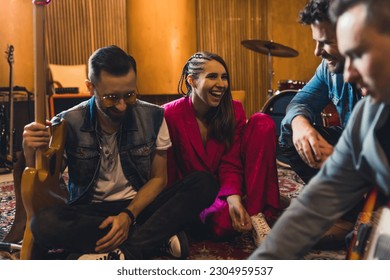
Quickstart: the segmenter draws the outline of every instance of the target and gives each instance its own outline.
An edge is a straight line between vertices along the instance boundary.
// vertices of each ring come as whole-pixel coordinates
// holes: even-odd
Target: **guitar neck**
[[[6,145],[6,153],[4,154],[6,161],[8,161],[12,164],[14,161],[14,150],[13,152],[14,144],[14,113],[13,78],[13,73],[14,51],[14,47],[12,44],[7,46],[7,50],[6,51],[7,55],[7,59],[9,66],[9,85],[8,92],[9,90],[8,101],[8,119],[9,123],[7,131],[5,133],[8,137],[8,142]]]
[[[14,149],[13,151],[14,145],[14,104],[13,83],[13,66],[11,62],[10,64],[9,85],[9,152],[6,159],[12,163],[14,160]]]
[[[42,124],[45,124],[45,116],[46,92],[46,66],[45,54],[44,23],[44,5],[33,5],[34,30],[34,77],[35,99],[34,107],[35,109],[35,121]],[[39,169],[42,167],[42,153],[44,152],[38,149],[36,155],[36,168]]]

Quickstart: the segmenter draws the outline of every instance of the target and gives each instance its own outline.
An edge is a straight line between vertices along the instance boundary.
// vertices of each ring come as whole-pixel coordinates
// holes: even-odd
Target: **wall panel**
[[[263,40],[267,38],[267,0],[197,0],[197,22],[198,50],[210,51],[218,54],[223,57],[227,64],[231,75],[232,89],[237,90],[245,90],[245,108],[248,116],[253,113],[259,111],[266,98],[267,88],[266,56],[247,49],[241,45],[241,41],[247,39],[261,39]]]
[[[70,64],[85,64],[92,52],[101,47],[114,44],[126,50],[127,49],[126,0],[80,0],[76,1],[68,0],[55,0],[48,6],[46,15],[47,29],[47,51],[48,63],[69,65]]]
[[[314,45],[311,35],[310,27],[299,25],[298,20],[298,13],[304,6],[307,0],[197,0],[198,49],[211,51],[219,54],[227,61],[232,78],[232,88],[245,90],[246,94],[245,108],[248,116],[260,110],[267,99],[267,93],[269,81],[268,71],[269,67],[267,55],[261,54],[245,48],[239,43],[243,40],[248,39],[270,40],[295,49],[300,53],[298,57],[290,58],[272,57],[271,65],[273,70],[272,81],[272,90],[277,91],[279,80],[293,80],[308,81],[319,63],[319,59],[313,55]]]

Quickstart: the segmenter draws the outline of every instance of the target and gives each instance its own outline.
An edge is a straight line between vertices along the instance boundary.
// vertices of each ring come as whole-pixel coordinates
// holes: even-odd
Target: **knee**
[[[261,132],[264,133],[270,133],[275,134],[275,124],[273,120],[269,115],[262,113],[255,113],[249,118],[248,123],[247,125],[253,127],[261,128]]]
[[[243,134],[242,141],[241,151],[244,153],[250,153],[255,156],[257,154],[253,151],[268,150],[276,150],[276,130],[274,121],[271,117],[263,113],[254,113],[249,120]]]
[[[56,216],[53,210],[51,209],[43,209],[43,210],[39,212],[31,218],[30,225],[31,231],[34,237],[38,242],[41,240],[45,240],[56,234],[52,231],[56,229],[55,225],[53,222]]]

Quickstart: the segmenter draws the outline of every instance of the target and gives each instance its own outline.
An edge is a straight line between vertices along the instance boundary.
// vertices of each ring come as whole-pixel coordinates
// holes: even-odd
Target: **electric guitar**
[[[13,83],[13,75],[14,53],[14,47],[13,45],[9,45],[6,52],[7,54],[7,59],[9,66],[9,99],[8,97],[9,103],[9,132],[8,130],[9,138],[8,153],[7,157],[7,161],[12,165],[12,162],[13,164],[15,158],[14,153],[14,145],[15,145],[14,141],[15,137],[14,122],[14,104]]]
[[[27,219],[22,245],[20,259],[42,259],[46,252],[39,250],[35,243],[30,227],[31,218],[40,210],[50,206],[66,203],[67,191],[60,186],[60,177],[64,146],[66,136],[65,123],[63,122],[57,126],[51,128],[51,140],[49,146],[46,150],[39,149],[36,151],[35,168],[31,167],[27,167],[22,174],[22,199],[26,211]],[[34,1],[33,13],[34,15],[34,67],[35,71],[34,76],[35,100],[35,121],[45,125],[46,83],[46,76],[45,72],[46,68],[44,56],[45,56],[44,23],[44,6],[51,1]]]
[[[8,121],[7,120],[5,106],[6,105],[2,104],[0,106],[0,174],[8,173],[10,171],[9,170],[6,165],[7,155],[7,132],[8,134],[7,125]]]
[[[366,196],[366,202],[361,213],[359,215],[354,231],[350,246],[347,255],[347,259],[352,260],[360,260],[364,259],[369,260],[377,259],[390,260],[390,202],[385,202],[383,197],[379,196],[377,188],[375,188]],[[383,205],[385,206],[378,207],[378,205]]]
[[[370,237],[367,241],[367,248],[363,259],[382,260],[390,260],[390,210],[389,205],[379,208],[373,217],[372,223],[373,225]]]

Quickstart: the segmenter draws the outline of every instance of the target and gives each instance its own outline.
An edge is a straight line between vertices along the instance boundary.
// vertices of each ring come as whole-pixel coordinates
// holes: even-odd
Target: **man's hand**
[[[242,204],[240,195],[232,195],[227,197],[227,201],[229,206],[229,213],[232,221],[232,225],[233,229],[239,232],[243,232],[251,230],[252,228],[250,217],[245,208]]]
[[[49,128],[52,124],[48,121],[46,121],[46,125],[34,122],[28,124],[24,127],[23,136],[23,149],[26,160],[26,166],[30,167],[34,167],[35,163],[35,159],[34,158],[36,149],[43,148],[47,148],[49,144],[50,138]]]
[[[293,137],[293,142],[296,149],[298,153],[304,162],[313,168],[319,169],[325,161],[331,154],[333,151],[333,146],[328,143],[313,127],[307,119],[302,116],[298,116],[293,119],[292,123]]]
[[[103,237],[97,241],[95,251],[101,253],[108,252],[116,249],[127,239],[130,227],[132,221],[126,213],[121,213],[116,216],[110,216],[107,218],[100,224],[99,229],[103,229],[107,227],[111,226],[110,231]]]
[[[129,208],[136,217],[159,195],[166,186],[167,180],[167,159],[165,150],[157,150],[153,156],[152,161],[152,165],[150,178],[138,192],[135,197],[131,202]],[[103,221],[99,227],[99,229],[110,227],[110,231],[103,237],[97,241],[95,251],[98,252],[106,252],[117,249],[119,245],[123,243],[128,237],[129,230],[132,222],[129,216],[125,213],[121,213],[116,216],[110,216]]]

